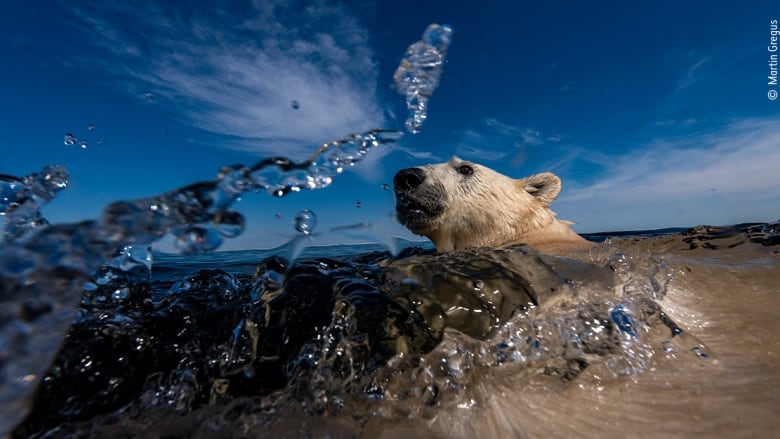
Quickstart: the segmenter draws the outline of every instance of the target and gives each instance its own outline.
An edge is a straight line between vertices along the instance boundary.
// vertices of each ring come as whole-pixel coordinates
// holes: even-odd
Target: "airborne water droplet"
[[[394,79],[398,92],[404,95],[409,112],[405,125],[408,131],[414,134],[419,133],[422,125],[427,117],[427,101],[438,86],[447,49],[450,43],[453,30],[450,26],[445,25],[431,24],[426,30],[420,40],[409,46],[399,66],[394,74]]]
[[[293,222],[295,230],[305,235],[309,235],[313,232],[317,222],[317,218],[313,211],[307,209],[303,209],[296,215]]]
[[[75,136],[70,133],[66,133],[64,136],[64,145],[67,146],[71,146],[75,144],[78,140]]]
[[[208,227],[194,226],[190,226],[183,231],[177,238],[174,244],[177,249],[184,254],[190,254],[199,253],[214,250],[221,244],[222,240],[218,233],[215,229]]]
[[[86,149],[88,145],[88,141],[86,139],[82,139],[79,143],[82,149]]]
[[[88,124],[87,127],[88,131],[93,131],[95,130],[95,126],[92,124]]]
[[[386,183],[381,185],[381,188],[386,191],[389,190],[390,187],[389,184]]]
[[[150,92],[146,92],[144,96],[145,96],[146,99],[150,101],[154,100],[154,95]]]
[[[360,208],[362,207],[362,202],[360,200],[356,200],[355,205],[355,207]]]
[[[296,110],[300,108],[300,104],[297,100],[293,100],[291,104],[292,108]]]

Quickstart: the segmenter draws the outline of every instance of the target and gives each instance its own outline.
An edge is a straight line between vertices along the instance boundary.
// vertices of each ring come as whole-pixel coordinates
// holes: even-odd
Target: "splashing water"
[[[446,25],[431,24],[424,32],[421,40],[409,46],[394,75],[394,80],[399,92],[405,96],[409,115],[405,124],[407,130],[414,134],[419,133],[422,125],[427,117],[427,102],[435,89],[438,85],[446,52],[450,44],[453,30],[450,26]]]
[[[325,188],[332,183],[334,177],[360,161],[374,147],[397,142],[404,135],[399,131],[373,130],[323,144],[308,160],[298,163],[284,157],[274,157],[263,160],[250,167],[236,165],[223,167],[215,180],[196,183],[160,195],[142,199],[115,202],[107,206],[96,220],[73,224],[49,225],[38,210],[67,184],[67,174],[62,167],[52,166],[23,178],[0,175],[0,216],[4,217],[3,244],[0,248],[0,318],[4,323],[0,331],[0,412],[8,414],[0,419],[0,436],[5,435],[26,415],[32,395],[73,320],[75,308],[89,284],[90,275],[101,269],[94,281],[100,283],[128,270],[143,276],[148,276],[151,259],[149,244],[169,233],[174,234],[176,247],[183,253],[197,253],[216,249],[224,239],[238,236],[244,229],[244,216],[229,209],[233,202],[249,191],[263,190],[276,197],[299,191]],[[406,125],[409,132],[418,133],[425,118],[427,101],[438,83],[445,52],[449,44],[452,30],[449,26],[430,25],[420,41],[410,46],[395,76],[399,91],[404,94],[411,113]],[[63,143],[68,146],[80,144],[77,136],[67,133]],[[116,300],[126,300],[127,292],[120,289],[112,297]],[[314,226],[312,222],[298,238],[309,238]],[[143,95],[148,102],[156,98],[151,91]],[[87,131],[95,130],[91,123]]]
[[[64,167],[58,166],[47,166],[40,171],[21,178],[0,174],[0,215],[5,218],[2,242],[6,243],[22,237],[29,231],[49,223],[41,214],[39,210],[56,196],[57,192],[68,186],[68,174]]]
[[[277,198],[300,190],[326,188],[336,175],[360,161],[372,148],[397,142],[403,134],[396,131],[374,130],[323,144],[309,160],[297,163],[283,157],[265,159],[251,167],[236,165],[222,168],[215,180],[197,183],[160,195],[144,199],[115,202],[107,206],[97,220],[73,224],[49,225],[38,210],[67,185],[67,173],[63,167],[49,166],[40,172],[21,178],[0,174],[0,214],[5,218],[3,244],[0,248],[0,305],[0,318],[4,323],[0,333],[0,412],[14,414],[1,418],[0,435],[10,430],[27,412],[32,394],[73,319],[74,312],[91,273],[117,257],[117,249],[125,249],[118,262],[146,260],[131,249],[148,249],[149,244],[170,232],[175,236],[177,248],[183,253],[197,253],[216,249],[225,237],[236,237],[244,229],[244,217],[239,213],[227,209],[246,192],[264,190]],[[15,313],[25,309],[34,309],[34,313]]]

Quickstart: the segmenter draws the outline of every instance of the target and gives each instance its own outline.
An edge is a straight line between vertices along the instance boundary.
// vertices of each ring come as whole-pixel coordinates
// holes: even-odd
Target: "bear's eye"
[[[469,165],[461,165],[456,169],[459,174],[466,176],[472,175],[474,171],[473,167]]]

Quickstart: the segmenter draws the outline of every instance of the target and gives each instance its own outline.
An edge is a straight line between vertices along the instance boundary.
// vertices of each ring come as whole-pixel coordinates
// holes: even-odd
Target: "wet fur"
[[[419,186],[409,189],[396,187],[398,221],[416,234],[428,237],[436,246],[438,251],[443,252],[475,247],[502,246],[521,243],[527,244],[539,250],[556,253],[590,247],[590,243],[572,231],[569,222],[557,220],[549,205],[557,196],[561,189],[560,179],[552,173],[543,173],[520,179],[513,179],[483,166],[454,157],[450,161],[440,164],[427,165],[417,168],[423,171],[425,179]],[[457,171],[462,166],[470,166],[473,170],[472,175],[463,175]]]

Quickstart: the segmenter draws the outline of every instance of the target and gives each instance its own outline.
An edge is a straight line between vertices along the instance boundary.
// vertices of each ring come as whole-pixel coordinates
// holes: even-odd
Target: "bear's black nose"
[[[420,185],[425,179],[425,174],[423,170],[419,168],[406,168],[397,172],[393,180],[395,192],[399,192],[401,193],[410,191]]]

